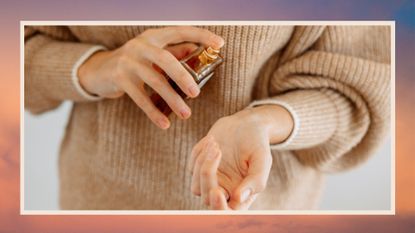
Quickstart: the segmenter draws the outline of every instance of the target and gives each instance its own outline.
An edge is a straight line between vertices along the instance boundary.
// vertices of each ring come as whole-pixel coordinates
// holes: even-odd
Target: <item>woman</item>
[[[36,114],[56,108],[62,101],[71,100],[74,104],[60,152],[60,204],[63,209],[252,209],[316,209],[325,173],[341,171],[355,166],[365,161],[381,141],[387,130],[389,121],[390,43],[390,27],[378,26],[215,26],[189,27],[108,26],[47,26],[25,28],[25,107]],[[225,60],[201,91],[178,61],[195,48],[197,44],[219,49]],[[148,96],[144,85],[149,86],[167,102],[175,114],[168,118],[155,107]],[[153,69],[154,65],[160,67],[190,99],[186,101],[176,94],[161,74]]]

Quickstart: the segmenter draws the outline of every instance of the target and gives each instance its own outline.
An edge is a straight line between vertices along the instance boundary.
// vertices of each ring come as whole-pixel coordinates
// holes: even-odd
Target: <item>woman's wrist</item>
[[[82,88],[87,92],[93,95],[98,95],[97,91],[94,90],[94,87],[98,86],[95,73],[99,68],[101,63],[107,58],[107,55],[111,52],[109,51],[98,51],[92,55],[80,66],[78,70],[78,74],[79,82]]]
[[[247,115],[250,119],[251,122],[264,130],[269,138],[270,144],[276,144],[281,143],[287,139],[291,134],[293,130],[294,126],[294,121],[289,111],[285,108],[279,105],[273,104],[268,105],[263,105],[252,108],[247,109]]]

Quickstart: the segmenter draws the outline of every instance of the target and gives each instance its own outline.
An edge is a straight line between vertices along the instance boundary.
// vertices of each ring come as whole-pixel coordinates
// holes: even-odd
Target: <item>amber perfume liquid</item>
[[[200,88],[211,78],[216,67],[218,66],[223,62],[223,58],[219,55],[219,51],[211,48],[210,47],[206,49],[202,46],[200,47],[180,61],[186,70],[191,74],[193,78]],[[164,100],[159,94],[154,92],[150,97],[152,101],[155,105],[164,115],[169,116],[172,112],[171,108],[168,105]],[[182,98],[186,99],[188,97],[173,80],[164,72],[162,72],[172,87]]]

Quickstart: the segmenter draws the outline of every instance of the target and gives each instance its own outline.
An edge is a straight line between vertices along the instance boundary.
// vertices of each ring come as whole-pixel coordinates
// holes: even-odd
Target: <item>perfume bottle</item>
[[[223,62],[223,58],[219,54],[219,50],[216,50],[210,47],[206,48],[200,45],[197,49],[184,58],[180,60],[180,62],[186,70],[190,73],[194,80],[201,89],[212,76],[213,76],[215,68],[216,68]],[[172,110],[164,100],[159,94],[154,92],[150,97],[152,101],[155,105],[164,115],[168,116],[171,114]],[[187,99],[187,96],[172,79],[168,77],[166,73],[162,72],[174,90],[183,98]]]

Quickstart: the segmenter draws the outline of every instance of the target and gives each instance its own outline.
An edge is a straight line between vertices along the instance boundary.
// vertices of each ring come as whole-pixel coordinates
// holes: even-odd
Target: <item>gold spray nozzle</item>
[[[220,51],[212,48],[210,47],[206,48],[208,49],[203,50],[203,51],[199,56],[199,58],[202,64],[209,64],[216,59],[217,59],[218,56]]]

